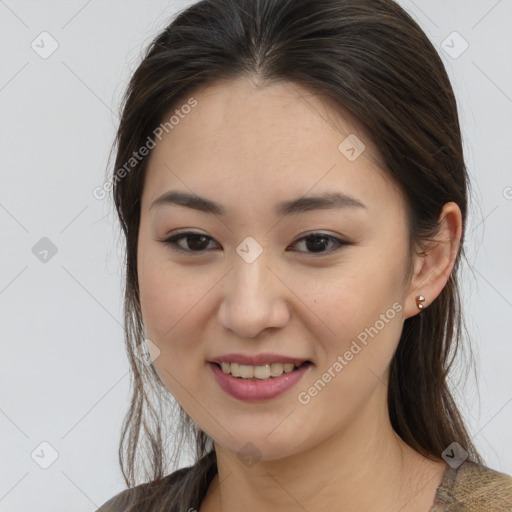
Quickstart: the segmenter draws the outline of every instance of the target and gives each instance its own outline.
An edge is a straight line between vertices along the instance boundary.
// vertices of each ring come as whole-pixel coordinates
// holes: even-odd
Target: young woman
[[[474,446],[448,387],[447,377],[463,325],[459,297],[458,273],[466,224],[468,187],[456,101],[442,62],[426,35],[404,10],[391,0],[203,0],[186,9],[155,39],[129,84],[117,137],[113,195],[126,241],[126,341],[133,377],[133,397],[121,438],[120,461],[128,488],[104,504],[99,511],[297,511],[320,512],[336,510],[421,512],[512,511],[512,477],[487,468]],[[166,474],[166,429],[175,425],[171,442],[194,439],[196,464]],[[145,469],[147,482],[136,484],[137,469]]]

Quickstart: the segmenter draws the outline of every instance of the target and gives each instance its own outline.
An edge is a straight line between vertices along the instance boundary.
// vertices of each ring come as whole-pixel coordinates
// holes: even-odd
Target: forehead
[[[238,191],[242,194],[257,193],[260,200],[269,197],[263,190],[272,191],[281,196],[290,190],[302,195],[314,187],[350,189],[354,194],[365,188],[376,191],[385,187],[396,193],[395,187],[383,169],[379,154],[373,142],[351,114],[336,107],[332,101],[314,94],[294,83],[284,82],[263,86],[247,77],[235,80],[222,80],[196,90],[173,107],[173,111],[164,115],[164,122],[193,96],[197,104],[193,109],[184,109],[175,125],[157,143],[151,154],[146,176],[145,195],[153,196],[169,188],[192,188],[194,192],[206,195],[208,191]],[[355,140],[364,143],[364,151],[357,158],[343,153]],[[358,154],[363,146],[356,146]]]
[[[380,157],[372,141],[355,117],[347,110],[335,105],[333,100],[327,97],[321,97],[295,83],[285,81],[264,86],[248,77],[232,80],[219,80],[211,84],[199,88],[176,104],[170,112],[163,116],[165,120],[187,103],[188,97],[194,97],[197,104],[189,113],[173,118],[178,122],[163,138],[170,139],[167,145],[173,149],[173,153],[186,152],[192,147],[197,150],[199,145],[197,138],[201,137],[206,138],[205,142],[229,143],[231,138],[235,136],[238,143],[237,148],[241,150],[259,146],[263,149],[275,148],[294,141],[300,142],[302,146],[317,144],[319,137],[323,139],[330,150],[334,152],[338,152],[337,143],[333,148],[331,142],[341,140],[349,134],[356,134],[366,144],[365,156],[375,160]],[[279,139],[272,139],[272,135],[279,135]]]

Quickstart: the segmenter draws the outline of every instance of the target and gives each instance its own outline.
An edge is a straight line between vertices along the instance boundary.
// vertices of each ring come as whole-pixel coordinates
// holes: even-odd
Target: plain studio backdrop
[[[40,512],[90,512],[125,487],[116,459],[121,422],[128,405],[129,376],[123,338],[121,250],[119,233],[110,199],[96,200],[92,191],[103,184],[108,152],[116,130],[119,101],[129,78],[137,66],[143,49],[178,10],[193,2],[105,0],[39,1],[0,0],[0,147],[1,151],[0,224],[0,304],[2,333],[0,367],[0,512],[36,510]],[[467,167],[473,184],[475,201],[470,210],[467,243],[469,265],[464,265],[464,304],[479,376],[479,391],[471,373],[465,386],[458,384],[456,393],[476,445],[492,468],[512,475],[512,380],[509,368],[512,362],[512,228],[512,68],[512,2],[491,0],[400,0],[400,4],[414,17],[430,38],[445,62],[459,105]]]

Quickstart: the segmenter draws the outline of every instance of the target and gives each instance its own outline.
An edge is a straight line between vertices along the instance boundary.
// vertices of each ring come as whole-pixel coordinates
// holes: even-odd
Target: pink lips
[[[220,387],[231,396],[237,399],[248,402],[255,402],[267,400],[274,398],[282,394],[296,384],[309,369],[311,363],[304,364],[295,370],[289,373],[284,373],[278,377],[271,377],[265,380],[255,379],[244,379],[236,377],[226,373],[214,362],[209,362],[208,364],[213,372],[215,378]],[[303,361],[290,358],[282,361],[267,357],[264,361],[256,363],[238,362],[243,360],[247,362],[248,358],[229,358],[225,356],[218,362],[232,362],[240,364],[260,365],[273,362],[294,362],[294,364],[299,364]],[[259,360],[256,356],[250,360]]]

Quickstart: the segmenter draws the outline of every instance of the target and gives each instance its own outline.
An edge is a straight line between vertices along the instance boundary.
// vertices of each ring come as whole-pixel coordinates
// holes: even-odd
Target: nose
[[[278,272],[269,266],[267,261],[263,254],[250,264],[239,257],[234,263],[234,267],[223,280],[223,294],[218,316],[220,324],[242,337],[251,338],[257,337],[261,332],[268,328],[277,328],[285,326],[290,317],[288,298],[292,294],[278,276]]]

